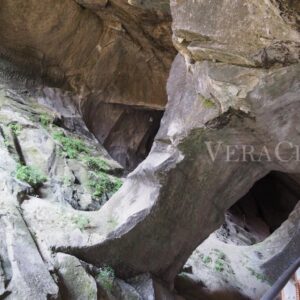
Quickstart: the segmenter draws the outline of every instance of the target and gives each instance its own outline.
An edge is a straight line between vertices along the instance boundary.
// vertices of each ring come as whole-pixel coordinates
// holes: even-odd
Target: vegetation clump
[[[255,271],[254,269],[247,267],[248,271],[250,271],[251,275],[255,277],[258,280],[262,282],[266,282],[267,280],[264,274],[261,274]]]
[[[18,123],[12,123],[7,126],[10,128],[14,135],[18,136],[21,132],[22,128],[22,125]]]
[[[68,158],[73,159],[77,158],[79,154],[84,153],[88,153],[89,151],[84,142],[78,139],[70,137],[66,137],[64,133],[60,131],[56,131],[53,135],[54,140],[58,141],[61,145],[63,153],[68,157]]]
[[[96,277],[97,281],[99,281],[99,282],[103,288],[109,291],[112,291],[115,278],[115,274],[114,270],[110,267],[109,266],[105,266],[105,267],[100,268],[100,270]]]
[[[212,262],[212,258],[210,256],[206,256],[202,255],[201,260],[202,258],[202,262],[206,265],[213,263]]]
[[[219,272],[223,272],[225,270],[225,266],[229,265],[228,264],[228,262],[226,260],[226,255],[221,251],[217,249],[213,249],[215,253],[217,256],[214,267],[215,271]]]
[[[223,272],[224,270],[224,261],[222,259],[218,258],[215,262],[215,270],[218,272]]]
[[[48,127],[50,125],[52,121],[51,118],[46,114],[44,113],[40,115],[39,120],[40,124],[44,127]]]
[[[214,108],[215,107],[215,103],[210,99],[205,99],[203,102],[203,106],[208,109]]]
[[[75,215],[77,216],[73,216],[72,220],[76,227],[80,229],[81,231],[88,227],[89,223],[90,225],[90,221],[87,216],[81,215]]]
[[[93,197],[98,198],[102,198],[104,195],[108,198],[113,194],[119,190],[122,185],[122,181],[118,178],[113,178],[107,175],[106,173],[100,171],[96,173],[94,172],[90,172],[89,177],[88,186],[92,189],[93,193]]]
[[[47,177],[38,169],[37,168],[23,165],[18,165],[17,167],[16,174],[16,178],[21,181],[23,181],[27,183],[34,188],[38,188],[40,186],[46,181],[47,181]]]
[[[212,249],[207,256],[201,253],[200,256],[202,262],[205,266],[209,268],[213,268],[214,271],[221,273],[228,273],[228,275],[234,275],[234,271],[230,265],[230,261],[224,252],[223,252],[218,249]]]
[[[86,165],[90,170],[98,172],[101,171],[107,171],[109,170],[109,166],[108,165],[105,161],[99,158],[87,156],[86,155],[83,159],[83,160]]]
[[[120,179],[113,176],[110,176],[106,173],[110,168],[107,162],[102,159],[96,157],[92,157],[90,151],[84,143],[84,142],[78,139],[66,136],[62,131],[55,131],[53,134],[53,139],[60,143],[61,147],[61,151],[65,154],[67,158],[74,159],[78,158],[79,156],[83,163],[87,166],[88,170],[88,179],[86,183],[91,192],[93,198],[99,199],[103,203],[107,201],[113,194],[119,190],[123,183]],[[70,185],[69,181],[66,185]]]

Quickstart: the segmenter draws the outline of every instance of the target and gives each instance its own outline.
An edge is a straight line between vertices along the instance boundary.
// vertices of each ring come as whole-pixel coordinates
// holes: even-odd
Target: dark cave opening
[[[100,103],[93,99],[89,99],[82,109],[83,118],[86,124],[89,129],[110,154],[112,158],[119,162],[125,168],[125,174],[133,170],[146,158],[150,151],[155,137],[159,129],[161,119],[163,115],[163,111],[157,110],[146,109],[125,105],[106,103]]]
[[[279,228],[283,222],[287,220],[288,216],[292,212],[300,198],[300,175],[296,174],[287,174],[279,172],[271,172],[255,183],[248,193],[232,206],[225,214],[225,222],[222,226],[216,233],[220,239],[227,243],[231,243],[239,245],[252,245],[260,242],[272,234],[275,230]]]

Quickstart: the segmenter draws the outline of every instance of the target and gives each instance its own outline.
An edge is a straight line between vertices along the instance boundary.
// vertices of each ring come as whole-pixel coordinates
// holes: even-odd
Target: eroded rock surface
[[[21,93],[13,93],[9,96],[23,108],[10,109],[5,103],[1,110],[4,128],[2,144],[12,162],[39,164],[40,168],[49,172],[50,185],[45,184],[37,191],[24,184],[14,186],[17,192],[13,199],[18,201],[29,229],[36,241],[43,258],[53,265],[52,254],[58,252],[76,261],[85,278],[90,278],[82,268],[85,264],[93,265],[97,270],[109,266],[116,270],[116,275],[126,280],[139,274],[150,273],[162,280],[161,294],[167,297],[166,286],[172,289],[174,280],[194,250],[224,223],[224,212],[249,191],[253,184],[271,171],[299,174],[300,170],[297,147],[300,143],[299,128],[299,5],[296,1],[209,1],[170,1],[173,18],[173,41],[179,53],[173,64],[168,82],[168,104],[149,156],[126,179],[122,188],[98,210],[106,199],[98,199],[100,177],[83,162],[63,145],[64,138],[82,137],[91,149],[90,154],[103,156],[112,170],[116,166],[102,148],[98,149],[92,138],[80,131],[79,136],[69,131],[82,126],[77,121],[53,117],[50,128],[37,127],[24,111],[28,111]],[[107,147],[117,148],[115,154],[126,162],[127,156],[119,149],[146,149],[148,136],[153,133],[146,124],[154,115],[144,109],[163,109],[166,100],[165,83],[173,53],[170,44],[170,17],[163,1],[58,1],[41,4],[33,0],[16,6],[5,0],[0,13],[1,54],[7,60],[2,69],[9,75],[29,76],[50,80],[57,86],[71,87],[79,94],[75,101],[86,122]],[[289,264],[299,253],[299,220],[296,209],[289,220],[260,245],[283,253],[279,255],[269,250],[251,264],[237,255],[236,265],[242,262],[249,277],[253,277],[249,289],[243,289],[244,283],[237,280],[236,287],[251,297],[260,297],[284,268],[279,264],[278,273],[274,272],[272,266],[279,261]],[[235,260],[229,255],[220,253],[221,242],[217,241],[216,249],[207,247],[213,264],[227,273],[209,287],[216,290],[242,274],[232,268],[229,262]],[[144,297],[143,285],[153,295],[154,280],[148,278],[130,286],[140,297]],[[0,291],[6,293],[6,284],[14,278],[1,266]],[[139,134],[125,143],[126,138],[120,138],[122,126],[133,131],[137,123]],[[203,255],[195,256],[196,277],[200,278]],[[127,105],[132,105],[144,110],[134,113],[133,121],[126,114]],[[257,251],[264,250],[255,245],[247,248],[250,259]],[[8,127],[13,117],[17,116],[22,128]],[[96,118],[106,114],[104,129],[99,129]],[[92,195],[83,183],[95,178],[88,188],[96,189]],[[58,177],[63,174],[70,175],[71,185]],[[62,127],[55,137],[48,134],[57,129],[54,125]],[[47,17],[42,27],[38,26],[44,13]],[[13,70],[7,62],[13,61],[18,68]],[[228,244],[229,253],[235,247]],[[207,290],[206,296],[215,296]],[[66,153],[62,158],[58,150]],[[286,239],[280,236],[288,232]]]
[[[25,82],[40,81],[49,85],[71,90],[77,94],[75,101],[89,128],[123,166],[131,170],[145,158],[159,126],[159,122],[167,100],[165,88],[170,67],[176,52],[172,44],[171,21],[170,10],[168,1],[125,1],[121,0],[105,1],[78,1],[72,0],[40,2],[35,0],[24,2],[14,2],[6,1],[2,3],[0,14],[0,55],[2,59],[0,68],[6,75],[22,77]]]
[[[287,138],[298,144],[297,123],[297,108],[299,104],[299,66],[296,62],[298,58],[276,63],[291,64],[291,66],[274,68],[269,70],[261,68],[248,68],[252,63],[241,63],[235,60],[231,61],[212,55],[212,60],[233,63],[233,65],[211,62],[194,61],[204,59],[195,57],[184,51],[180,51],[188,58],[186,65],[182,57],[178,57],[174,62],[169,81],[169,101],[159,134],[149,156],[129,177],[123,189],[103,208],[102,212],[111,210],[113,215],[119,222],[119,228],[104,242],[82,250],[78,248],[70,251],[77,254],[83,259],[99,264],[104,261],[114,266],[122,274],[139,273],[147,270],[163,278],[167,281],[171,281],[191,252],[208,234],[222,222],[224,209],[230,206],[252,186],[254,182],[272,170],[278,170],[286,172],[299,172],[298,163],[282,161],[276,157],[274,150],[277,144]],[[270,151],[271,162],[265,161],[251,162],[251,157],[247,157],[245,162],[226,163],[226,155],[224,147],[213,163],[204,142],[210,142],[214,145],[221,141],[227,145],[240,145],[249,144],[257,146],[252,155],[259,159],[264,144]],[[183,2],[177,3],[181,7],[189,6],[200,10],[204,2]],[[124,197],[129,190],[135,191],[136,201],[126,205]],[[282,147],[284,159],[294,154],[289,147]],[[298,34],[292,25],[289,29],[289,34],[298,43]],[[242,148],[236,149],[235,158],[243,159]],[[197,24],[199,29],[207,27],[199,19]],[[124,205],[119,208],[115,205],[122,197]],[[190,26],[194,19],[188,20],[183,18],[186,26]],[[242,37],[236,37],[238,44],[244,47]],[[174,4],[173,8],[179,16],[183,13]],[[153,257],[155,252],[161,254],[148,262],[146,257]],[[245,52],[241,56],[248,59],[252,55]],[[124,210],[127,205],[128,221],[124,216]],[[139,240],[143,237],[143,245],[133,242]],[[259,61],[258,66],[270,67]],[[148,191],[150,197],[138,191]],[[244,19],[242,15],[237,14],[239,20]],[[141,253],[138,257],[129,253]],[[251,51],[251,48],[245,46],[244,50]],[[230,47],[239,48],[230,42]],[[231,25],[228,30],[236,30]],[[181,26],[176,23],[176,14],[174,26]],[[252,26],[257,26],[254,19]],[[111,258],[118,255],[118,260]]]
[[[54,105],[45,95],[52,93],[62,95],[58,90],[30,91],[23,86],[13,84],[9,85],[2,79],[0,91],[0,162],[1,166],[0,203],[0,296],[4,299],[92,299],[114,300],[129,299],[158,299],[166,297],[173,299],[173,293],[147,275],[126,282],[116,278],[113,270],[109,266],[88,264],[74,256],[59,252],[58,248],[85,246],[104,240],[106,235],[118,225],[117,220],[106,213],[107,218],[99,218],[96,212],[120,186],[123,179],[118,178],[122,169],[120,165],[112,159],[105,150],[88,131],[73,105],[64,97]],[[28,176],[19,178],[20,166],[33,168],[41,174],[48,176],[35,186]],[[138,289],[145,284],[145,277],[152,288],[151,290]],[[29,174],[34,177],[34,173]]]
[[[31,95],[22,87],[16,89],[2,80],[0,88],[0,132],[1,174],[0,195],[0,234],[1,238],[0,255],[0,296],[4,299],[60,299],[60,293],[55,274],[55,266],[52,260],[51,250],[30,226],[31,222],[25,215],[28,202],[36,201],[37,217],[42,218],[51,213],[49,209],[44,216],[40,212],[39,205],[55,203],[59,209],[61,219],[56,215],[58,223],[62,224],[61,231],[63,227],[70,226],[71,231],[79,231],[90,225],[88,217],[81,215],[79,211],[99,209],[110,195],[95,195],[93,188],[89,183],[91,179],[91,172],[97,172],[97,165],[91,165],[98,156],[98,162],[102,163],[103,171],[109,174],[104,179],[113,182],[118,179],[108,173],[121,171],[121,166],[111,159],[105,150],[98,146],[95,139],[84,126],[80,132],[83,140],[79,140],[78,131],[53,125],[58,119],[63,126],[63,117],[53,110],[39,104],[36,96]],[[47,174],[45,185],[34,185],[32,179],[35,175],[33,168],[41,174]],[[21,163],[31,169],[29,175],[24,175],[24,169],[21,177]],[[57,140],[54,135],[58,132],[64,132],[65,140]],[[73,124],[83,124],[75,114]],[[49,236],[56,240],[54,232],[48,232]],[[82,155],[92,155],[86,161]],[[79,299],[88,299],[78,295]],[[86,132],[89,136],[85,136],[82,132]],[[89,299],[97,299],[91,295]],[[67,210],[69,215],[62,212]],[[89,150],[84,144],[88,144]],[[78,153],[73,151],[77,149]]]
[[[186,271],[191,270],[194,277],[194,282],[200,282],[209,290],[214,291],[232,289],[240,292],[246,295],[251,299],[258,299],[286,269],[287,266],[293,263],[299,252],[299,219],[299,202],[296,207],[287,220],[269,237],[259,243],[252,245],[237,246],[229,242],[225,242],[219,238],[218,234],[214,233],[203,243],[197,248],[189,259],[185,267]]]
[[[177,49],[189,60],[195,61],[204,60],[209,60],[241,65],[265,67],[269,67],[275,64],[288,64],[297,63],[299,59],[299,13],[300,9],[299,4],[294,1],[258,1],[246,2],[242,0],[236,1],[207,1],[203,0],[197,1],[180,1],[172,0],[171,4],[173,20],[174,43]]]
[[[0,39],[2,57],[18,63],[21,70],[35,75],[50,79],[56,84],[61,84],[70,86],[83,96],[94,94],[93,101],[141,106],[163,109],[167,99],[165,89],[165,85],[170,65],[174,55],[172,48],[170,26],[170,15],[159,10],[153,10],[147,11],[119,0],[109,1],[78,1],[80,5],[75,1],[49,1],[42,4],[38,1],[32,0],[25,3],[21,1],[13,3],[6,1],[2,3],[0,19],[1,25]],[[87,5],[87,10],[81,7]],[[88,100],[83,100],[81,106]]]
[[[188,72],[183,58],[179,56],[174,63],[169,82],[169,102],[159,133],[149,156],[129,177],[122,190],[112,198],[99,213],[99,217],[109,210],[114,218],[119,221],[119,227],[115,232],[110,234],[105,242],[83,249],[74,249],[70,251],[85,260],[98,264],[104,261],[113,266],[123,274],[138,273],[148,270],[168,281],[172,281],[191,251],[205,239],[209,233],[221,225],[224,211],[248,191],[254,182],[272,170],[280,170],[286,172],[299,172],[298,162],[281,162],[274,154],[275,145],[288,137],[296,144],[298,140],[297,127],[293,125],[298,118],[296,108],[299,104],[299,83],[296,79],[299,73],[299,65],[270,70],[250,69],[243,67],[205,62],[193,64]],[[226,145],[235,145],[252,144],[257,146],[253,154],[256,158],[260,156],[262,146],[266,145],[270,151],[271,161],[252,162],[249,157],[243,162],[242,148],[236,149],[233,159],[239,158],[240,162],[226,162],[226,147],[221,147],[215,161],[212,160],[205,142],[211,142],[214,148],[220,140]],[[289,147],[283,147],[281,155],[286,158],[294,154]],[[135,201],[129,201],[124,199],[130,190],[135,192]],[[147,258],[155,253],[161,253],[149,262]],[[141,253],[138,257],[130,253]],[[118,207],[116,203],[121,201],[122,205]],[[140,239],[143,243],[133,243]],[[148,191],[147,195],[139,191]],[[116,255],[119,260],[113,260]],[[126,210],[128,218],[126,222]]]

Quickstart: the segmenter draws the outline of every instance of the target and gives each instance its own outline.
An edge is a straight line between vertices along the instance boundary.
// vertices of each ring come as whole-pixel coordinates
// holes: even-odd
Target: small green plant
[[[65,153],[68,158],[73,159],[77,158],[79,154],[84,153],[86,154],[90,152],[89,151],[85,144],[80,140],[75,138],[67,137],[64,133],[60,131],[56,131],[53,135],[54,140],[58,141],[61,144],[63,153]]]
[[[40,124],[44,127],[48,127],[50,125],[52,121],[51,118],[46,114],[44,113],[40,115],[39,120]]]
[[[212,262],[212,258],[209,256],[203,256],[202,258],[202,262],[206,265],[210,264]]]
[[[94,173],[96,172],[90,172],[88,184],[88,186],[92,189],[93,193],[93,197],[97,198],[101,198],[105,195],[109,196],[118,191],[122,185],[122,181],[118,178],[113,178],[109,177],[106,173],[99,171],[101,172]]]
[[[123,182],[122,180],[118,178],[114,178],[114,184],[112,192],[115,193],[122,187],[123,183]]]
[[[81,231],[88,227],[90,223],[90,222],[89,218],[83,215],[77,215],[72,217],[72,220],[76,227],[80,229]]]
[[[21,133],[22,127],[22,125],[17,123],[12,123],[7,126],[11,129],[11,130],[13,133],[14,134],[17,136]]]
[[[257,272],[253,269],[249,267],[246,268],[250,271],[250,272],[252,276],[253,276],[258,280],[262,282],[266,282],[267,280],[265,276],[264,275]]]
[[[215,262],[215,266],[214,269],[218,272],[223,272],[224,270],[224,261],[218,258]]]
[[[105,171],[109,170],[109,167],[107,163],[103,160],[99,158],[87,156],[86,155],[83,159],[83,161],[90,170],[98,172],[101,171]]]
[[[215,103],[210,99],[204,99],[203,104],[204,107],[208,109],[214,108],[215,107]]]
[[[100,283],[103,288],[109,291],[112,291],[115,278],[115,274],[114,270],[110,267],[108,266],[104,266],[106,267],[102,267],[96,277],[96,278]]]
[[[228,262],[228,260],[224,252],[223,252],[218,249],[212,249],[213,252],[217,257],[215,261],[214,266],[215,271],[220,272],[226,271],[224,270],[226,269],[230,274],[231,272],[231,268]]]
[[[23,165],[18,165],[17,168],[16,173],[16,177],[17,179],[25,182],[32,186],[33,188],[37,188],[42,185],[46,180],[47,182],[47,177],[43,175],[43,173],[39,170],[37,168]]]

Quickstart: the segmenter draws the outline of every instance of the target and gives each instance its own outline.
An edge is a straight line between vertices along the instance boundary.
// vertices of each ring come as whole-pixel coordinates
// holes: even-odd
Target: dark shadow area
[[[97,139],[106,149],[112,157],[122,165],[127,173],[136,168],[138,164],[142,162],[146,158],[150,151],[155,137],[159,129],[161,119],[163,115],[163,111],[145,109],[123,105],[106,103],[97,103],[97,101],[88,101],[85,105],[83,111],[84,120],[87,126]]]
[[[300,175],[285,174],[278,172],[270,172],[267,176],[256,182],[249,192],[230,208],[226,213],[225,217],[226,221],[217,232],[218,238],[227,243],[231,243],[239,245],[251,245],[262,241],[279,228],[293,210],[300,198]]]

